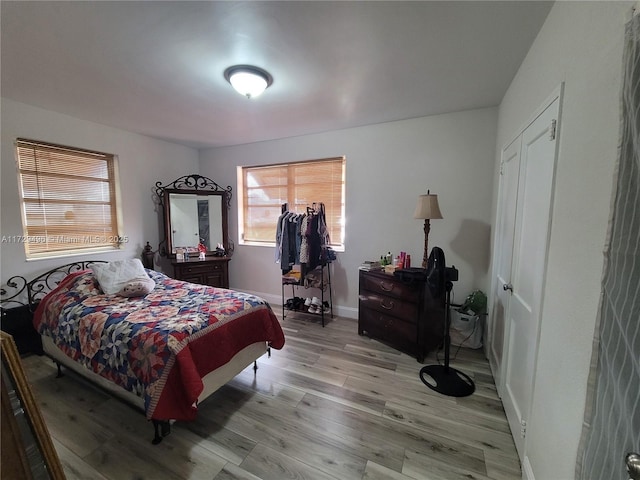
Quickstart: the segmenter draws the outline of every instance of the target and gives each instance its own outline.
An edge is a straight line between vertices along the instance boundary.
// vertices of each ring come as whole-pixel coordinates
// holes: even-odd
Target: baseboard
[[[246,290],[239,290],[241,291],[258,296],[264,299],[274,308],[279,307],[277,308],[282,308],[282,299],[281,295],[275,295],[262,292],[258,292]],[[333,314],[345,318],[358,319],[358,310],[357,308],[341,306],[333,304]]]
[[[273,307],[282,305],[282,300],[281,295],[275,295],[242,289],[240,291],[258,296],[266,300]]]

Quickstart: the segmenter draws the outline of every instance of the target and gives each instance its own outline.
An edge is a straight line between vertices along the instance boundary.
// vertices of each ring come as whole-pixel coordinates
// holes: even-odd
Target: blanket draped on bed
[[[196,400],[203,390],[203,376],[228,362],[236,353],[252,343],[266,341],[276,350],[284,346],[284,335],[277,319],[266,301],[254,295],[175,280],[152,270],[146,271],[156,283],[156,288],[146,296],[130,298],[103,294],[92,272],[87,270],[70,274],[40,302],[34,316],[34,325],[39,334],[51,337],[60,350],[76,362],[129,391],[143,397],[147,419],[163,420],[194,420],[197,410]]]

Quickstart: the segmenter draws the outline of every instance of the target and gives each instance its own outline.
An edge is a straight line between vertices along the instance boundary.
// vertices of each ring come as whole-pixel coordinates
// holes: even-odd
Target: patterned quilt
[[[91,271],[87,270],[70,274],[40,302],[34,317],[34,326],[39,333],[50,337],[67,356],[110,381],[143,398],[147,418],[161,420],[194,420],[197,410],[196,401],[203,389],[202,377],[226,363],[238,352],[252,343],[264,340],[277,350],[284,346],[284,334],[269,305],[262,299],[253,295],[175,280],[152,270],[146,271],[156,283],[155,289],[146,296],[130,298],[103,294]]]

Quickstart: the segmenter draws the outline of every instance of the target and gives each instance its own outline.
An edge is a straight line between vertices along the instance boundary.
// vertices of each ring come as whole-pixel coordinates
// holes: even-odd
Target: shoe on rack
[[[317,308],[317,306],[312,303],[309,307],[308,309],[308,313],[314,313],[312,314],[318,313]]]
[[[308,307],[310,306],[312,301],[311,297],[307,297],[305,300],[304,305]]]
[[[328,302],[326,301],[324,301],[322,307],[322,312],[325,313],[329,313],[331,310],[331,308]]]
[[[315,307],[320,307],[323,305],[318,297],[313,297],[311,301],[311,304],[317,306]]]

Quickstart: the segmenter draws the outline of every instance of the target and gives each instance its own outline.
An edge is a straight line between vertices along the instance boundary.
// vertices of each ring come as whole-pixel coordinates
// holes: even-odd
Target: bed
[[[197,416],[198,404],[253,362],[272,348],[282,349],[285,339],[279,323],[268,303],[259,297],[241,292],[180,281],[149,269],[143,270],[154,285],[148,293],[132,296],[106,293],[96,266],[104,267],[115,262],[78,262],[55,269],[26,284],[29,305],[36,305],[33,320],[34,327],[42,338],[44,352],[58,363],[90,379],[119,397],[143,408],[147,418],[153,422],[155,432],[153,443],[159,443],[170,431],[170,421],[193,421]]]

